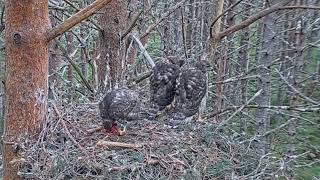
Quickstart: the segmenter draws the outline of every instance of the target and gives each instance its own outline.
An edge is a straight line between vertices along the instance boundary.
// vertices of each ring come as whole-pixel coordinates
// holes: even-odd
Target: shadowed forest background
[[[25,178],[56,179],[98,178],[147,179],[320,179],[320,15],[320,0],[148,0],[113,0],[91,16],[67,31],[55,36],[49,34],[48,95],[48,109],[38,134],[18,134],[10,144],[14,155],[9,164],[17,169],[18,176]],[[205,101],[200,108],[200,119],[174,129],[166,126],[166,111],[154,121],[133,121],[128,124],[128,134],[119,137],[96,133],[89,134],[86,130],[98,127],[101,124],[97,104],[106,92],[119,87],[128,87],[138,93],[142,101],[147,104],[150,96],[149,78],[152,71],[150,59],[155,62],[171,57],[184,60],[187,67],[201,60],[208,60],[212,67],[207,73],[208,83]],[[11,70],[6,65],[7,42],[5,41],[6,23],[5,2],[1,1],[0,73],[1,71],[0,95],[1,135],[8,124],[5,114],[14,106],[6,101],[6,97],[10,98],[6,91],[6,74]],[[54,28],[95,1],[89,0],[48,0],[50,25]],[[106,147],[99,140],[128,143],[129,147],[114,146]],[[21,77],[23,83],[28,81],[28,76]],[[23,37],[14,39],[15,42],[24,41]],[[22,91],[18,86],[10,91]]]

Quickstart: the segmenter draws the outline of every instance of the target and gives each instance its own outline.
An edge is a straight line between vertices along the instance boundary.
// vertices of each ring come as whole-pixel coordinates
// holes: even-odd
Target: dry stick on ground
[[[302,98],[311,103],[315,105],[320,105],[320,103],[315,101],[301,93],[301,92],[292,86],[281,73],[277,70],[276,71],[277,73],[280,77],[290,89],[291,89],[296,93]]]
[[[92,134],[96,132],[100,131],[104,129],[104,127],[100,126],[100,127],[89,129],[85,131],[89,134]]]
[[[64,129],[66,133],[72,142],[86,155],[88,155],[88,154],[85,150],[73,137],[68,129],[68,128],[65,123],[65,122],[58,109],[55,103],[52,103],[53,107],[54,110],[60,121],[61,122]]]
[[[124,143],[118,142],[104,141],[102,140],[97,142],[97,146],[110,147],[115,147],[130,148],[137,149],[135,148],[140,148],[143,146],[139,144],[134,144]]]
[[[151,159],[152,160],[148,160],[144,163],[139,166],[135,165],[131,164],[133,165],[128,165],[113,167],[109,168],[108,171],[120,171],[133,169],[142,168],[147,165],[155,165],[160,163],[160,161],[159,160]]]
[[[55,38],[56,37],[62,34],[77,24],[90,16],[94,13],[102,8],[106,5],[112,1],[110,0],[97,0],[93,2],[93,3],[82,10],[78,12],[71,17],[66,20],[62,23],[55,27],[48,30],[47,35],[47,42],[49,42]]]
[[[256,93],[255,94],[252,98],[251,98],[243,105],[239,108],[226,120],[221,122],[215,130],[214,132],[218,132],[216,131],[218,130],[224,125],[227,123],[237,114],[243,109],[244,109],[246,105],[247,105],[251,102],[263,92],[263,90],[261,89]]]

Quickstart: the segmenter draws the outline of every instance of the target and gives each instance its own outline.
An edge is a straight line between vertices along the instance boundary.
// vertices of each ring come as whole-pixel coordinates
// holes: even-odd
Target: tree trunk
[[[171,44],[171,31],[170,33],[171,29],[171,22],[172,21],[168,20],[172,18],[166,18],[163,22],[164,26],[163,24],[163,36],[162,38],[164,49],[163,53],[164,52],[163,56],[168,57],[166,56],[171,56],[172,54],[172,45],[174,44]],[[165,2],[164,9],[168,9],[170,6],[168,5],[172,4],[169,2]]]
[[[11,162],[19,158],[19,153],[14,148],[14,144],[20,145],[19,139],[25,136],[34,137],[39,133],[46,117],[47,107],[48,79],[48,48],[45,35],[49,27],[48,8],[48,0],[32,0],[26,1],[6,0],[6,31],[5,35],[6,45],[6,76],[6,106],[4,148],[4,179],[7,180],[21,179],[17,174],[18,170],[17,164]]]
[[[241,49],[239,51],[238,59],[239,67],[237,68],[239,73],[243,73],[248,71],[248,65],[249,57],[248,58],[249,45],[250,29],[251,28],[247,27],[242,30],[242,31],[240,35],[240,45]],[[248,80],[244,79],[240,81],[240,89],[239,87],[240,93],[240,100],[236,102],[239,102],[239,105],[244,105],[247,101],[247,81]],[[240,133],[242,134],[246,132],[246,128],[247,126],[245,118],[243,117],[243,113],[241,113],[240,116]],[[250,4],[245,4],[243,17],[242,18],[242,22],[250,16],[250,12],[251,6]],[[247,111],[244,108],[243,112]]]
[[[294,42],[293,42],[295,49],[294,53],[290,55],[293,59],[292,66],[290,74],[291,74],[289,81],[291,84],[295,89],[299,89],[298,79],[299,73],[300,72],[304,72],[302,71],[303,67],[303,56],[304,40],[303,25],[302,18],[298,18],[301,19],[296,23],[296,27],[294,35]],[[292,171],[294,167],[294,162],[293,157],[296,152],[295,139],[296,139],[297,127],[297,122],[298,118],[293,118],[289,124],[288,127],[289,144],[288,149],[288,168],[287,172],[290,179],[294,179],[294,171]],[[290,97],[290,106],[295,106],[299,105],[299,100],[298,95],[296,92],[292,92],[291,96]],[[298,0],[297,4],[295,5],[304,5],[303,1],[302,0]],[[291,112],[291,113],[294,117],[298,117],[299,113],[295,112]]]
[[[225,66],[226,60],[224,57],[225,54],[223,52],[225,51],[221,51],[220,56],[215,55],[215,51],[211,51],[212,54],[215,59],[213,60],[217,59],[218,72],[217,73],[216,81],[222,81],[225,73]],[[215,106],[218,112],[222,109],[223,103],[223,84],[217,84],[216,87],[216,104]],[[222,18],[220,18],[215,24],[213,27],[212,31],[212,35],[213,37],[221,31]],[[217,2],[217,12],[216,16],[220,15],[223,11],[224,0],[221,0]],[[220,122],[220,116],[216,116],[215,122],[216,121]],[[225,45],[224,45],[223,49],[227,46]]]
[[[187,21],[186,24],[187,22],[186,31],[186,42],[187,52],[190,56],[192,53],[190,53],[192,50],[192,43],[193,39],[192,35],[193,29],[193,16],[194,10],[193,3],[194,5],[194,0],[189,0],[189,3],[187,8],[185,8],[189,10],[188,11],[187,16],[185,16]]]
[[[73,97],[74,93],[74,89],[72,85],[73,85],[73,68],[71,64],[69,63],[67,67],[67,78],[68,86],[67,84],[68,92],[68,102],[72,102]],[[70,57],[73,52],[74,52],[75,48],[73,40],[73,34],[70,32],[68,32],[66,36],[67,46],[67,52]]]
[[[81,44],[80,58],[81,62],[81,67],[82,73],[87,80],[88,78],[88,59],[87,46],[86,48],[87,43],[85,41],[85,37],[88,31],[84,25],[80,25],[80,36],[83,44]],[[83,8],[87,6],[86,1],[87,0],[81,0],[80,4],[80,8]]]
[[[216,36],[221,30],[222,17],[220,17],[215,23],[211,28],[210,26],[210,35],[209,43],[207,49],[207,54],[208,52],[210,56],[214,57],[215,55],[217,44],[219,43],[220,39],[216,39],[220,37],[216,37]],[[215,17],[218,17],[223,12],[224,0],[219,0],[215,5]],[[213,19],[215,19],[214,17]],[[214,60],[213,58],[212,60]]]
[[[60,78],[58,72],[63,62],[61,55],[60,56],[61,53],[59,49],[58,45],[56,41],[52,41],[49,46],[49,79],[48,77],[49,85],[49,89],[48,93],[49,95],[49,99],[53,99],[56,92],[56,88],[59,88],[60,82]],[[49,13],[51,14],[50,19],[51,24],[53,27],[59,24],[57,18],[59,18],[63,19],[63,14],[60,12],[52,12],[54,13]]]
[[[122,73],[122,66],[123,57],[125,50],[125,45],[120,44],[125,41],[120,42],[120,37],[121,31],[126,30],[126,16],[127,18],[126,1],[124,0],[114,0],[104,9],[104,13],[99,20],[102,28],[102,33],[99,34],[99,39],[100,51],[101,55],[97,62],[98,68],[99,92],[103,92],[107,89],[116,87],[120,82],[121,77]],[[109,72],[107,75],[107,70],[109,68]]]
[[[260,76],[257,83],[258,90],[262,89],[263,90],[261,94],[257,99],[257,106],[269,106],[271,97],[271,72],[270,65],[272,61],[275,43],[275,36],[274,32],[275,28],[275,21],[272,15],[268,15],[263,18],[262,36],[262,40],[261,51],[257,66],[261,66],[258,72]],[[258,109],[256,113],[256,131],[257,135],[264,135],[267,131],[268,127],[270,123],[270,116],[267,108]],[[259,140],[257,147],[257,152],[260,157],[266,154],[268,145],[267,137],[262,136]]]

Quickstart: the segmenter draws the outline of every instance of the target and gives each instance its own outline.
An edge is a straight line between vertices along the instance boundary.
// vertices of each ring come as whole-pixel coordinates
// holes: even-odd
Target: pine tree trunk
[[[7,75],[6,80],[6,106],[4,146],[4,180],[10,180],[21,179],[17,174],[18,170],[17,164],[11,162],[19,158],[19,153],[14,148],[14,144],[20,145],[19,139],[26,135],[30,137],[36,136],[40,131],[46,116],[47,108],[48,78],[48,46],[46,40],[46,31],[49,27],[48,8],[48,0],[32,0],[26,1],[6,0],[6,31],[5,35],[6,45],[6,71]]]
[[[122,31],[126,29],[126,19],[127,15],[126,0],[114,0],[103,10],[104,14],[100,17],[99,21],[102,28],[102,32],[99,36],[100,53],[100,57],[97,62],[98,70],[99,88],[99,92],[103,92],[107,89],[117,87],[120,82],[121,77],[122,73],[122,66],[123,57],[125,50],[125,45],[120,42],[120,35]]]

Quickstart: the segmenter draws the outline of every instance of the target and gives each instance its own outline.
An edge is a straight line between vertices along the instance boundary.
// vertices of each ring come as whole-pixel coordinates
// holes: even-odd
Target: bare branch
[[[271,109],[275,110],[290,111],[305,112],[313,112],[320,111],[320,107],[318,106],[305,107],[295,106],[296,107],[290,106],[268,106],[250,105],[245,105],[244,108],[251,109]],[[228,111],[235,110],[243,106],[233,106],[231,107],[227,107],[218,112],[211,113],[206,115],[204,118],[211,118],[215,116],[223,113]]]
[[[132,79],[132,80],[129,81],[128,86],[129,88],[130,86],[130,88],[139,83],[148,78],[152,75],[152,71],[147,71],[149,72],[144,73],[141,75],[137,77]]]
[[[84,76],[79,68],[73,60],[71,59],[66,50],[58,41],[57,43],[59,46],[62,52],[68,61],[72,66],[80,77],[84,84],[91,93],[94,93],[94,89],[92,88],[90,84]]]
[[[131,35],[134,40],[135,40],[139,47],[139,48],[145,57],[152,68],[156,65],[155,64],[154,62],[148,53],[139,39],[140,38],[138,38],[132,33]]]
[[[318,6],[283,6],[281,5],[286,4],[292,0],[287,0],[283,2],[281,2],[272,6],[271,7],[261,11],[255,15],[250,17],[246,20],[223,31],[217,34],[215,38],[219,40],[220,39],[226,36],[231,33],[233,33],[250,25],[263,17],[276,11],[283,10],[302,9],[307,9],[320,10],[320,7]]]
[[[320,103],[315,101],[308,97],[303,94],[289,83],[281,73],[277,70],[276,71],[277,73],[280,77],[286,84],[286,85],[296,93],[302,98],[311,103],[315,105],[319,105]]]
[[[230,6],[230,7],[223,12],[214,19],[210,26],[210,37],[214,36],[213,35],[212,32],[213,34],[212,30],[213,32],[213,28],[216,22],[225,14],[231,10],[236,6],[242,2],[244,0],[239,0],[239,1]]]
[[[223,31],[216,34],[214,38],[217,40],[219,40],[224,37],[231,33],[233,33],[250,25],[260,19],[267,15],[279,10],[281,10],[281,6],[282,7],[292,1],[293,0],[285,0],[283,1],[278,3],[270,7],[259,12],[255,15],[250,17],[246,20]]]
[[[66,125],[64,120],[55,103],[52,103],[53,107],[53,108],[59,119],[66,133],[72,142],[86,155],[88,155],[88,154],[85,150],[74,138],[68,129],[68,127]]]
[[[81,10],[71,2],[68,0],[63,0],[78,12]],[[88,21],[92,23],[97,29],[101,31],[102,29],[95,21],[89,18],[88,17]]]
[[[153,29],[157,27],[158,23],[159,24],[166,18],[171,14],[178,8],[184,4],[186,0],[183,0],[181,1],[174,6],[168,10],[168,12],[163,15],[162,18],[158,19],[153,25],[149,26],[144,34],[140,37],[141,39],[150,34],[150,33]]]
[[[94,13],[99,10],[106,5],[112,1],[113,0],[97,0],[82,10],[78,12],[71,17],[69,18],[59,25],[53,28],[48,30],[47,35],[47,42],[49,42],[55,38],[56,37],[62,34],[70,29],[74,26],[90,16]]]
[[[143,12],[144,11],[140,11],[134,18],[131,24],[127,30],[122,34],[120,39],[123,40],[132,30],[136,25],[136,23]]]
[[[283,7],[279,7],[279,10],[284,10],[299,9],[307,9],[316,10],[320,10],[320,6],[285,6]]]
[[[215,132],[221,128],[219,127],[221,127],[227,123],[237,114],[243,109],[245,108],[245,106],[252,102],[256,97],[260,96],[263,91],[261,88],[256,94],[255,92],[255,95],[250,98],[246,103],[239,108],[226,120],[221,122],[216,129]]]

